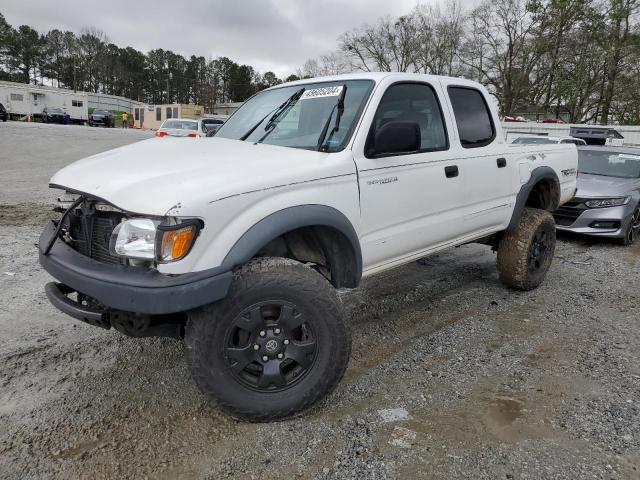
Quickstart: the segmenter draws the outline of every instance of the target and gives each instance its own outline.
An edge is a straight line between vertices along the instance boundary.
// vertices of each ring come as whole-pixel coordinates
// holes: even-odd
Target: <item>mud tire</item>
[[[543,210],[531,208],[525,208],[517,228],[504,234],[498,246],[497,263],[500,281],[507,286],[514,289],[526,291],[535,289],[542,283],[552,262],[556,244],[556,231],[554,219],[550,212]],[[545,239],[545,245],[544,252],[540,252],[539,240]],[[532,261],[532,256],[536,253],[543,253]]]
[[[332,391],[344,375],[348,364],[351,347],[351,337],[341,302],[335,290],[323,276],[311,268],[293,260],[278,258],[260,258],[252,261],[236,271],[227,298],[189,314],[185,334],[186,357],[193,378],[198,386],[209,398],[211,402],[233,417],[254,422],[264,422],[284,418],[305,410]],[[245,385],[233,371],[233,362],[227,355],[229,333],[243,313],[261,302],[281,301],[294,306],[298,315],[302,315],[312,331],[316,342],[312,365],[293,383],[279,391],[269,391]],[[248,344],[261,340],[252,334]],[[279,326],[281,321],[279,316],[276,321]]]

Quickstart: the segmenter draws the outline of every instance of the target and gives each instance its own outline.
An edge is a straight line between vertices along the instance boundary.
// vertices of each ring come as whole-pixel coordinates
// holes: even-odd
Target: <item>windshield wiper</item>
[[[344,102],[347,90],[347,86],[343,84],[343,88],[338,100],[332,109],[325,123],[318,140],[316,150],[319,151],[328,151],[328,144],[332,137],[339,129],[341,118],[344,112]],[[330,133],[325,146],[325,139],[327,135],[330,123],[333,113],[337,108],[336,118],[334,126]]]
[[[241,141],[245,141],[265,120],[269,115],[273,114],[269,120],[264,130],[268,130],[276,119],[277,119],[292,102],[297,101],[301,97],[305,90],[305,88],[301,88],[301,89],[297,91],[286,100],[277,108],[269,112],[245,134],[240,138]],[[264,140],[264,136],[261,140]]]

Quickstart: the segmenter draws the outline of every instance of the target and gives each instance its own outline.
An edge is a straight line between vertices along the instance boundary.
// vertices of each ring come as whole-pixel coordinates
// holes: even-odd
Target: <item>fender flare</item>
[[[274,239],[288,232],[299,228],[317,226],[331,227],[345,236],[350,243],[355,261],[355,285],[359,284],[362,274],[362,256],[360,242],[355,229],[347,217],[341,212],[334,208],[323,205],[311,204],[291,207],[275,212],[264,218],[247,230],[237,241],[224,258],[222,266],[230,270],[245,263],[255,256],[262,247]]]
[[[519,223],[521,217],[526,206],[526,203],[532,190],[537,183],[543,180],[550,180],[556,183],[558,187],[558,191],[560,191],[560,181],[555,171],[549,166],[536,167],[532,172],[529,181],[521,186],[520,190],[517,195],[514,210],[509,224],[506,230],[510,232],[515,230]]]

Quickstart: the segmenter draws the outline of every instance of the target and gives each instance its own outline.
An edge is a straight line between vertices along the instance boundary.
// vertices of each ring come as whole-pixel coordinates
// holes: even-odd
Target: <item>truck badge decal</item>
[[[562,174],[566,177],[571,177],[576,176],[577,170],[575,169],[569,169],[565,170],[562,170]]]
[[[381,184],[385,184],[389,183],[396,182],[398,181],[398,177],[385,177],[387,178],[382,178],[368,181],[367,184],[370,185]]]

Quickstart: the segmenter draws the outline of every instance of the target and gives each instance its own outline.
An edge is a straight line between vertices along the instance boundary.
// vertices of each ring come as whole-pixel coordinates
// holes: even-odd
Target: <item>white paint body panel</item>
[[[205,227],[190,254],[179,262],[158,266],[160,272],[175,274],[205,270],[219,266],[229,251],[242,235],[263,218],[288,207],[315,204],[328,206],[340,211],[349,219],[360,239],[363,258],[363,276],[394,267],[439,250],[504,230],[510,221],[518,192],[535,168],[545,165],[553,168],[561,182],[562,204],[570,199],[575,191],[576,177],[562,173],[577,169],[577,153],[574,145],[506,145],[497,113],[491,106],[496,132],[495,140],[487,147],[464,149],[460,144],[455,121],[446,91],[448,85],[468,86],[481,90],[492,105],[486,89],[468,80],[413,74],[357,74],[300,81],[293,84],[344,79],[373,79],[376,84],[347,148],[338,153],[325,153],[217,138],[199,139],[155,138],[93,156],[75,163],[57,173],[51,180],[53,184],[99,197],[124,210],[144,215],[202,218]],[[424,82],[432,86],[439,97],[449,138],[449,150],[372,159],[365,158],[364,145],[378,104],[387,87],[398,81]],[[445,178],[444,166],[458,165],[459,177]],[[506,168],[497,168],[497,158],[506,158]]]

